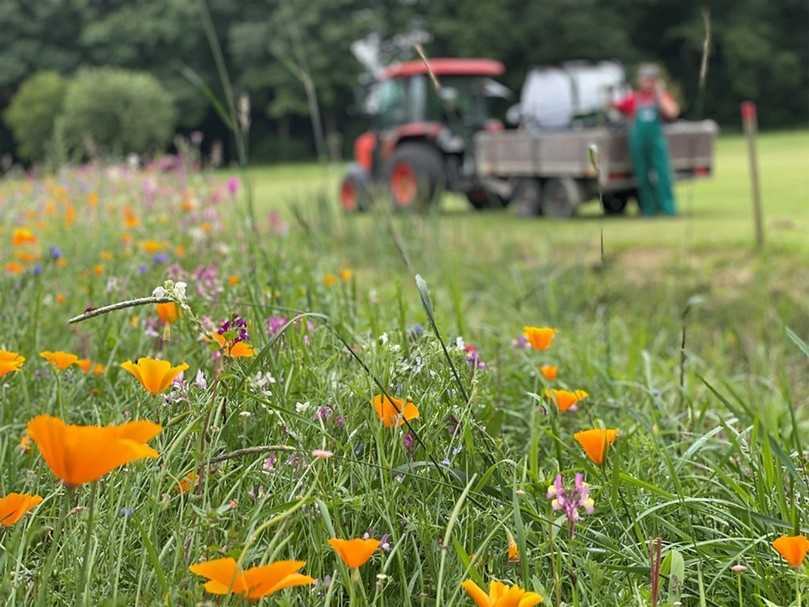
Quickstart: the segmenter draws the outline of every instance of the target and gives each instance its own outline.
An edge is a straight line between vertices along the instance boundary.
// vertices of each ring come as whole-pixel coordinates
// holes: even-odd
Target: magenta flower
[[[235,176],[232,176],[227,179],[226,186],[228,192],[231,196],[235,195],[238,191],[240,186],[240,182],[239,178]]]
[[[288,321],[287,317],[280,315],[271,315],[266,321],[266,328],[267,332],[270,337],[275,337],[287,323]]]

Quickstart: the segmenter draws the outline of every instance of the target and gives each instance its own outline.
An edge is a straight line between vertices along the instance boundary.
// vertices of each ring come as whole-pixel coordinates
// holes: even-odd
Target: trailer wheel
[[[540,181],[534,178],[520,178],[515,185],[512,201],[512,205],[517,215],[523,217],[527,217],[538,216],[542,214],[542,187]]]
[[[368,179],[366,171],[357,165],[351,166],[341,182],[339,194],[339,203],[345,212],[363,212],[368,210],[370,203],[370,197],[368,189]]]
[[[443,159],[439,152],[430,145],[422,143],[403,143],[394,152],[388,163],[385,173],[389,191],[394,208],[401,210],[414,210],[423,209],[435,202],[443,186],[445,180]]]
[[[495,193],[488,190],[484,187],[480,187],[466,192],[466,197],[471,206],[476,210],[481,211],[485,210],[500,209],[507,207],[511,201]]]
[[[544,185],[542,199],[542,209],[544,214],[550,217],[559,218],[568,218],[574,215],[577,207],[582,199],[582,193],[580,185],[572,178],[567,177],[549,179]]]
[[[628,205],[629,197],[628,193],[614,193],[602,194],[602,205],[605,215],[621,215],[625,213]]]

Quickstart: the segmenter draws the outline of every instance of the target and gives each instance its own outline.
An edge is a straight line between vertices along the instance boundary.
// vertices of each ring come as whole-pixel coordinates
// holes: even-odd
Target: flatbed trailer
[[[503,186],[507,183],[512,191],[511,198],[521,214],[569,217],[586,201],[601,199],[606,214],[624,213],[629,200],[638,196],[628,146],[628,129],[624,124],[604,127],[533,131],[522,129],[477,133],[474,144],[476,172],[480,180]],[[704,178],[712,175],[714,168],[714,142],[718,129],[715,122],[706,120],[698,122],[678,121],[665,125],[664,130],[668,141],[672,170],[676,180]],[[595,144],[597,151],[597,163],[593,164],[589,150]]]

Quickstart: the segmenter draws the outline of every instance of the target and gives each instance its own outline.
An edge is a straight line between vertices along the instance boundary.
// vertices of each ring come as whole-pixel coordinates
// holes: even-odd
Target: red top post
[[[755,103],[751,101],[745,101],[741,103],[741,116],[744,122],[749,122],[755,120],[757,117],[757,108]]]

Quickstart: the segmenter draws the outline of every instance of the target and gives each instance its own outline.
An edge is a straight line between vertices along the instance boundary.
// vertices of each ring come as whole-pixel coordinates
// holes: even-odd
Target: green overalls
[[[659,109],[656,103],[643,103],[636,106],[634,119],[629,132],[629,145],[631,158],[638,187],[638,194],[640,206],[643,215],[649,216],[661,213],[668,215],[676,215],[676,205],[672,190],[672,179],[667,142],[663,132]]]

